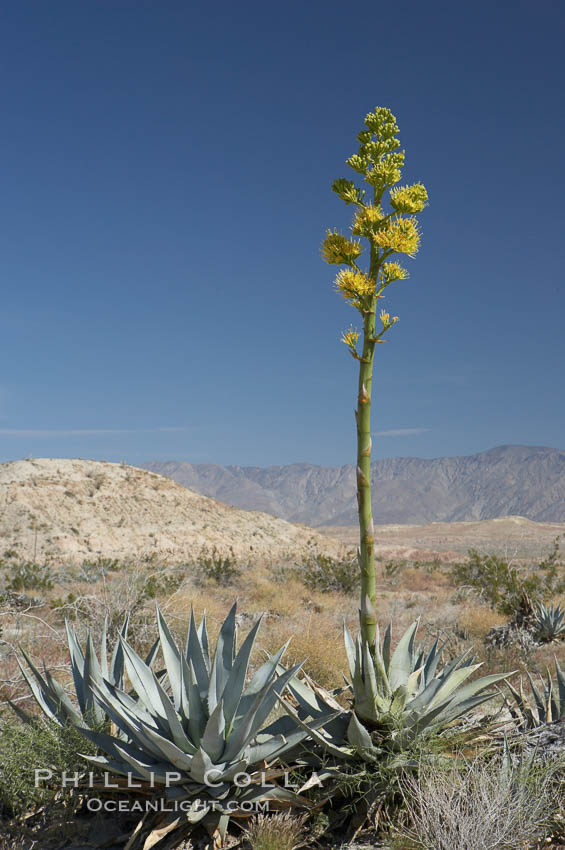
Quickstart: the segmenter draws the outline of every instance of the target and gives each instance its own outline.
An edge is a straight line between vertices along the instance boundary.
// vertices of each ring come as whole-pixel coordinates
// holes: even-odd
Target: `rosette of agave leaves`
[[[441,729],[466,715],[497,694],[487,689],[511,674],[494,674],[468,681],[481,664],[475,664],[467,651],[440,669],[441,649],[437,639],[429,651],[416,647],[415,642],[418,625],[416,620],[405,633],[391,652],[392,626],[388,625],[381,643],[379,629],[373,646],[362,640],[360,634],[355,641],[345,626],[345,644],[351,679],[349,686],[352,699],[351,712],[310,729],[310,736],[323,750],[340,759],[354,759],[359,757],[366,761],[374,761],[387,752],[401,752],[419,737]],[[289,683],[289,689],[296,702],[296,708],[284,707],[305,730],[313,719],[318,720],[336,708],[335,692],[329,694],[306,678],[294,677]]]
[[[122,633],[118,637],[118,674],[104,675],[104,665],[92,663],[92,642],[89,636],[80,676],[75,679],[78,700],[85,689],[93,695],[99,713],[93,716],[110,719],[115,734],[88,726],[78,713],[66,715],[105,755],[84,757],[101,769],[155,786],[167,799],[191,803],[182,807],[184,823],[203,821],[225,832],[230,815],[248,817],[254,803],[270,801],[275,805],[309,806],[307,799],[274,781],[285,773],[280,758],[290,759],[306,736],[343,711],[332,707],[308,724],[295,722],[288,714],[272,721],[270,717],[289,681],[296,677],[302,663],[280,673],[280,663],[287,644],[264,662],[247,681],[250,659],[261,620],[254,625],[236,654],[236,608],[235,604],[220,629],[215,651],[211,657],[205,616],[198,628],[191,611],[185,649],[178,648],[163,616],[158,610],[159,638],[165,664],[164,675],[159,675],[133,650]],[[41,677],[33,666],[35,681],[26,677],[41,707],[52,717],[58,715],[51,702],[52,677]],[[124,668],[133,690],[123,690]],[[73,674],[76,667],[76,641],[72,641]],[[171,828],[177,823],[172,817]]]

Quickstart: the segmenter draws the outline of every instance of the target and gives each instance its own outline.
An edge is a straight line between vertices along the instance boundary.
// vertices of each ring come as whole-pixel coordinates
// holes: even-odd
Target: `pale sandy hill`
[[[293,557],[313,550],[336,555],[344,548],[341,544],[304,526],[293,524],[266,514],[234,508],[198,494],[163,476],[128,465],[80,459],[29,459],[0,464],[0,557],[8,550],[15,550],[22,558],[45,561],[77,562],[97,556],[122,558],[156,553],[170,564],[181,563],[199,554],[204,546],[215,547],[226,553],[232,548],[237,557],[253,560],[281,558],[288,555]]]

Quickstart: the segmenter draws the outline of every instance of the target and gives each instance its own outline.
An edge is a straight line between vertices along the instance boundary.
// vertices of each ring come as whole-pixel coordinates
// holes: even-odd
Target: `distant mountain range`
[[[502,446],[475,455],[437,459],[397,458],[379,460],[372,464],[373,508],[375,524],[423,524],[435,521],[471,521],[511,515],[520,515],[536,521],[565,522],[565,451],[546,447]],[[143,463],[143,468],[165,476],[201,494],[239,508],[263,511],[293,522],[300,522],[314,527],[324,525],[354,525],[357,521],[355,466],[325,467],[303,463],[265,468],[216,465],[169,461]]]

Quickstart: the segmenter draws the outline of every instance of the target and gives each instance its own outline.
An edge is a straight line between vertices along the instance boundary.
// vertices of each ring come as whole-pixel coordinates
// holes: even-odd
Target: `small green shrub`
[[[36,805],[46,805],[62,790],[57,786],[42,785],[35,787],[35,769],[52,769],[55,776],[60,776],[63,771],[85,773],[85,763],[78,753],[95,754],[97,749],[71,726],[61,727],[40,720],[24,723],[12,717],[2,716],[0,720],[0,818],[9,819]]]
[[[325,592],[336,591],[348,594],[357,592],[360,581],[360,574],[356,558],[352,561],[345,559],[336,559],[323,554],[316,554],[302,566],[296,568],[295,575],[310,589]]]
[[[556,539],[551,553],[545,560],[528,568],[521,569],[511,566],[507,560],[497,555],[483,555],[475,549],[469,549],[469,561],[454,565],[452,572],[453,579],[458,586],[469,586],[480,592],[483,598],[497,611],[508,616],[513,616],[518,612],[525,596],[534,604],[545,601],[565,591],[565,572],[559,560],[559,543]]]
[[[219,552],[215,546],[211,551],[204,549],[200,555],[196,563],[196,575],[197,579],[206,581],[210,580],[223,585],[233,583],[240,575],[240,569],[232,549],[229,555],[224,555]]]
[[[54,584],[54,573],[48,566],[30,562],[20,562],[9,565],[5,589],[18,592],[28,590],[49,590],[53,588]]]
[[[182,573],[172,574],[162,571],[163,572],[154,573],[148,576],[143,582],[140,591],[142,602],[150,599],[154,599],[158,596],[170,595],[176,591],[182,583],[185,577]]]

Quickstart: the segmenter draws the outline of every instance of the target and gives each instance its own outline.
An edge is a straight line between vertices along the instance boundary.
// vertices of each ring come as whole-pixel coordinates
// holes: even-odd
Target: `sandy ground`
[[[427,560],[437,557],[444,562],[458,559],[472,547],[483,553],[493,553],[512,558],[524,559],[545,557],[551,550],[553,542],[557,537],[565,534],[565,523],[536,523],[518,515],[489,520],[451,523],[436,522],[425,525],[385,525],[375,526],[375,536],[376,554],[386,558],[391,557]],[[357,546],[359,532],[357,526],[324,526],[316,530],[337,538],[349,546]]]

